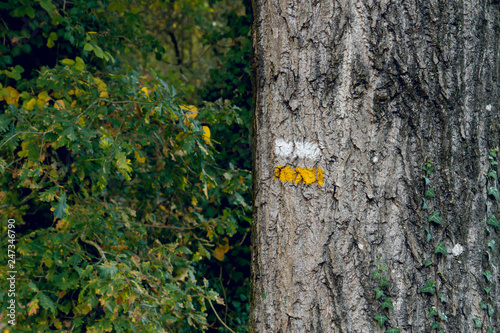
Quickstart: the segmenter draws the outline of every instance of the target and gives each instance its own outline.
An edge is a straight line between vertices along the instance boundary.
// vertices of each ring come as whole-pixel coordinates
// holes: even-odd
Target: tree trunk
[[[498,182],[492,172],[497,170],[493,148],[499,144],[500,64],[500,6],[498,1],[424,1],[254,0],[253,67],[255,97],[254,130],[254,219],[253,232],[251,332],[391,332],[390,328],[398,328],[403,332],[477,332],[500,332],[499,231],[491,214],[500,218],[498,200],[494,199]]]

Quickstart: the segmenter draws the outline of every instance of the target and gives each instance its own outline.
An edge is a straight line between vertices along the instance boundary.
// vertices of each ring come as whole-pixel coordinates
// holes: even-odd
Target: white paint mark
[[[305,141],[307,142],[295,142],[295,146],[294,157],[313,159],[317,159],[320,155],[320,151],[319,146],[315,143],[309,142]]]
[[[279,156],[288,157],[296,157],[309,159],[316,160],[320,157],[320,149],[317,143],[309,142],[308,141],[302,142],[292,142],[281,139],[275,140],[275,154]]]
[[[486,110],[489,111],[491,111],[492,107],[492,105],[490,104],[486,106]]]
[[[290,157],[293,152],[293,144],[292,142],[288,142],[282,139],[279,139],[275,141],[275,151],[276,155],[281,156],[288,157],[289,155]]]
[[[451,253],[455,256],[459,256],[464,250],[462,246],[458,243],[452,248]]]
[[[372,160],[374,162],[372,163],[377,163],[378,161],[378,157],[376,156],[374,156]]]

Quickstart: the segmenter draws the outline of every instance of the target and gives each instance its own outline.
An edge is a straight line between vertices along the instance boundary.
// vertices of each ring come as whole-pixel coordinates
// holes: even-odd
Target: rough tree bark
[[[498,1],[384,0],[254,0],[253,71],[255,96],[254,131],[254,221],[253,232],[251,332],[379,332],[398,327],[403,332],[438,332],[430,327],[437,320],[444,332],[486,332],[489,325],[495,333],[500,331],[499,230],[485,223],[492,213],[500,219],[498,204],[487,191],[499,183],[485,176],[490,169],[489,150],[499,144],[500,70],[500,5]],[[381,273],[391,285],[381,288],[385,295],[376,300],[374,289],[382,278],[374,278],[373,271],[383,264],[389,268]],[[421,291],[427,280],[436,281],[438,291],[448,302],[441,302],[438,297]],[[435,170],[428,175],[430,185],[425,184],[423,166],[430,159]],[[423,194],[432,187],[437,197],[427,196],[428,210],[423,209]],[[447,317],[448,323],[429,313],[432,306]],[[427,220],[434,211],[439,211],[442,225]],[[444,242],[448,255],[433,253],[440,242]],[[381,329],[374,317],[378,314],[389,317]],[[383,297],[389,297],[394,308],[381,309]],[[494,312],[491,316],[481,309],[480,302],[491,306]],[[474,328],[474,317],[484,322],[483,328]],[[497,240],[495,251],[488,247],[488,240]],[[493,274],[490,283],[483,273],[488,270]],[[434,238],[427,243],[427,227]],[[434,260],[436,265],[425,266],[426,260]],[[484,287],[491,287],[489,299]]]

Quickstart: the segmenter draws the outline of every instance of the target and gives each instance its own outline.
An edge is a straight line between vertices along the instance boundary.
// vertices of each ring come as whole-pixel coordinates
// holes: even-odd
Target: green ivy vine
[[[485,300],[480,302],[479,304],[484,313],[482,319],[477,318],[473,318],[474,324],[474,328],[481,328],[481,332],[484,332],[484,326],[486,325],[486,321],[493,317],[495,312],[491,296],[491,292],[493,276],[492,277],[491,269],[496,270],[496,269],[491,260],[491,255],[495,250],[495,240],[491,237],[493,236],[488,226],[491,226],[496,229],[500,226],[497,217],[492,213],[490,213],[491,208],[498,200],[498,190],[495,185],[498,179],[498,175],[496,170],[498,165],[497,158],[498,147],[493,149],[490,149],[488,159],[489,157],[490,164],[487,176],[487,195],[488,193],[487,212],[486,229],[488,237],[487,242],[487,248],[486,252],[488,256],[488,264],[489,268],[482,273],[486,280],[486,287],[484,288],[485,294],[484,296]],[[489,333],[493,333],[492,327],[488,325],[486,332]]]
[[[387,279],[383,272],[387,271],[387,266],[381,262],[382,255],[379,255],[377,261],[377,268],[373,272],[373,278],[377,283],[378,286],[374,288],[375,297],[379,302],[380,308],[380,312],[373,317],[378,323],[381,329],[385,326],[386,322],[390,321],[388,316],[389,314],[389,310],[394,309],[391,298],[386,296],[386,291],[387,293],[391,284]],[[386,331],[386,333],[397,333],[401,332],[401,329],[397,328],[389,327]]]
[[[439,333],[445,333],[440,327],[441,323],[449,322],[445,310],[445,305],[447,301],[444,293],[439,293],[439,288],[437,276],[443,273],[439,271],[438,266],[440,259],[448,254],[444,241],[436,241],[433,232],[437,232],[438,228],[442,226],[441,216],[439,211],[434,210],[427,218],[428,226],[425,230],[426,232],[426,240],[434,249],[430,259],[425,260],[425,267],[431,267],[433,274],[433,279],[426,281],[420,292],[434,297],[434,306],[429,307],[427,319],[434,319],[431,328]],[[432,161],[429,159],[422,168],[424,173],[422,176],[424,180],[424,194],[422,198],[422,209],[429,210],[429,204],[432,199],[437,197],[435,191],[431,186],[431,182],[430,178],[434,168],[431,163]]]

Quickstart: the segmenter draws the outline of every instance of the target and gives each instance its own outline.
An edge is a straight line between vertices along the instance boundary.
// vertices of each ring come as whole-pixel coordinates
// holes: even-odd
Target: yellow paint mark
[[[324,170],[320,168],[304,168],[298,167],[295,169],[291,167],[287,166],[277,166],[274,172],[275,175],[274,180],[278,179],[284,182],[289,182],[298,184],[300,183],[308,185],[312,184],[317,182],[319,186],[322,186],[324,181]]]
[[[317,177],[318,185],[321,186],[323,185],[324,177],[324,170],[320,168],[318,168],[317,171]]]
[[[298,174],[298,176],[295,182],[295,183],[299,183],[302,182],[305,184],[311,184],[315,182],[316,180],[315,173],[316,175],[316,170],[312,168],[303,168],[297,167],[296,170]]]
[[[275,168],[275,176],[281,180],[281,181],[288,182],[292,182],[296,179],[297,174],[293,168],[288,166],[284,167],[279,166]]]

